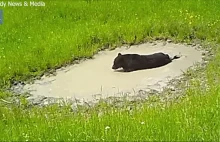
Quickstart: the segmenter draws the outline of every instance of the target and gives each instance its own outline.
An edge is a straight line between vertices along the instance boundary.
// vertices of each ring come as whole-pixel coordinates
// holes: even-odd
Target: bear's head
[[[124,59],[122,54],[120,53],[118,53],[118,56],[114,59],[114,63],[112,67],[112,69],[117,69],[123,67],[124,63]]]

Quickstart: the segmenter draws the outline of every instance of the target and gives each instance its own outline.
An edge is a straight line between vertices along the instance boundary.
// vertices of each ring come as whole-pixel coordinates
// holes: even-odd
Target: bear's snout
[[[113,69],[117,69],[117,67],[113,65],[112,68]]]

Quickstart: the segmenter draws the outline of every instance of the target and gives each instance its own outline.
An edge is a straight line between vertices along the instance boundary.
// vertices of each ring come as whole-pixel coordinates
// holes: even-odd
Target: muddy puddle
[[[82,62],[82,63],[70,66],[63,69],[57,70],[57,75],[48,77],[43,76],[41,80],[37,80],[32,84],[28,84],[23,86],[23,90],[30,93],[35,96],[60,97],[66,98],[73,97],[80,99],[90,100],[99,97],[105,98],[111,96],[119,96],[124,94],[127,92],[131,92],[131,95],[140,90],[145,90],[154,89],[160,91],[167,85],[170,80],[175,78],[181,75],[191,66],[198,62],[202,61],[202,52],[195,47],[178,44],[170,43],[165,44],[161,42],[154,45],[151,43],[142,44],[129,47],[123,47],[110,51],[102,51],[93,57],[95,59],[90,59]],[[117,72],[111,69],[114,59],[117,55],[119,51],[123,54],[127,53],[148,54],[158,52],[163,52],[169,54],[172,58],[172,56],[181,54],[183,56],[169,64],[159,68],[137,71],[125,73],[123,72]]]

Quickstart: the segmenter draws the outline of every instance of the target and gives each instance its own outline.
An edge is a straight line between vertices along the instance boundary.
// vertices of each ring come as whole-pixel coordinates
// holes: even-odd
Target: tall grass
[[[47,70],[58,67],[75,59],[85,57],[90,57],[103,47],[119,45],[123,43],[128,43],[132,44],[156,38],[171,38],[177,41],[183,41],[187,42],[196,39],[218,43],[220,42],[220,8],[220,3],[216,0],[209,1],[205,0],[184,0],[180,1],[172,0],[163,1],[159,0],[143,0],[137,1],[123,0],[119,1],[113,0],[106,1],[102,0],[95,0],[73,1],[68,0],[56,1],[51,1],[45,0],[46,7],[11,7],[1,8],[4,12],[4,23],[0,27],[0,84],[1,88],[10,86],[13,81],[18,80],[26,80],[32,77],[40,75]],[[104,105],[86,110],[81,110],[77,113],[72,113],[67,105],[65,110],[55,106],[43,108],[24,109],[22,106],[18,107],[0,104],[0,140],[5,141],[30,141],[61,140],[70,141],[75,140],[79,141],[86,140],[111,140],[130,141],[134,140],[193,141],[219,141],[220,134],[219,121],[219,74],[220,51],[218,51],[215,58],[206,69],[206,74],[210,88],[208,91],[202,91],[200,85],[192,85],[186,92],[188,96],[179,103],[168,102],[158,106],[150,106],[146,104],[140,108],[126,109],[128,108],[120,109]],[[6,94],[0,91],[0,97]]]

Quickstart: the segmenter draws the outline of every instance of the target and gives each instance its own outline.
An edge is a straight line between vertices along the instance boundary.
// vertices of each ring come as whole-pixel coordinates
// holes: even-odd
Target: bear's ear
[[[123,54],[119,53],[118,52],[118,56],[121,56]]]

